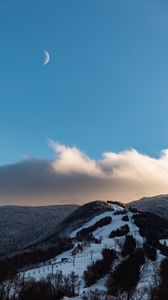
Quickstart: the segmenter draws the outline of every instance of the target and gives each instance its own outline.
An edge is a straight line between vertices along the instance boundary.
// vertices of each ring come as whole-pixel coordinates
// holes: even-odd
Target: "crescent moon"
[[[45,58],[44,56],[44,61],[43,65],[47,65],[48,64],[50,60],[50,56],[48,52],[45,50],[44,52]]]

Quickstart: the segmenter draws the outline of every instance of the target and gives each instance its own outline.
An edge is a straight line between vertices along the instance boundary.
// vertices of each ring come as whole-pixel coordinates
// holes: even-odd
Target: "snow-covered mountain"
[[[125,206],[119,203],[111,202],[106,203],[97,201],[93,203],[87,204],[81,207],[63,222],[64,226],[62,224],[63,238],[62,240],[60,231],[58,239],[51,237],[53,243],[51,249],[49,240],[43,244],[38,245],[33,248],[19,254],[13,258],[8,259],[8,262],[1,262],[0,267],[13,265],[12,261],[18,262],[17,270],[20,280],[24,278],[24,286],[19,283],[23,290],[17,294],[19,300],[28,299],[23,297],[26,282],[27,290],[32,290],[32,284],[35,290],[38,284],[47,285],[46,289],[52,288],[51,296],[47,296],[43,295],[43,300],[62,299],[100,300],[111,299],[129,299],[136,300],[140,299],[144,300],[153,299],[168,299],[161,296],[165,294],[165,287],[164,283],[168,280],[168,260],[168,248],[166,244],[168,239],[168,222],[161,218],[152,214],[141,212]],[[27,255],[26,264],[20,264],[21,257],[23,261]],[[19,293],[22,293],[22,298],[20,298]],[[8,276],[4,279],[8,282]],[[30,261],[33,262],[30,266]],[[39,299],[36,294],[36,299]],[[39,262],[39,255],[41,258]]]

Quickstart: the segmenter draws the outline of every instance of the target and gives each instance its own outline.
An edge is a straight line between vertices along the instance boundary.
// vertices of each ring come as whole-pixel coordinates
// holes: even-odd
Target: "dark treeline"
[[[129,220],[128,215],[123,215],[122,220],[123,221],[128,222]]]
[[[22,278],[18,276],[12,276],[5,282],[0,281],[0,299],[3,300],[54,300],[58,300],[63,299],[64,296],[70,297],[74,297],[79,294],[80,282],[78,276],[73,272],[66,276],[63,276],[62,272],[58,271],[55,275],[51,275],[45,280],[41,279],[40,281],[35,281],[34,279],[30,279],[26,281]]]
[[[127,224],[122,226],[121,227],[121,228],[114,230],[110,233],[109,238],[119,237],[124,236],[129,233],[130,230],[128,225]]]
[[[117,266],[114,271],[109,274],[107,282],[108,292],[109,294],[115,296],[122,292],[126,292],[128,296],[131,296],[139,280],[140,276],[140,269],[143,264],[144,264],[145,260],[145,258],[144,253],[142,249],[136,249],[135,252]],[[131,298],[126,298],[129,299]]]
[[[124,243],[123,248],[121,253],[124,258],[125,256],[133,254],[136,248],[136,242],[133,236],[131,235],[127,235]]]
[[[125,215],[127,213],[126,209],[121,209],[123,210],[118,210],[114,211],[114,215]]]
[[[134,214],[133,216],[135,224],[136,225],[140,228],[139,229],[141,236],[151,239],[153,238],[156,239],[164,239],[168,238],[168,221],[163,218],[159,217],[159,216],[152,213],[146,212],[139,212],[138,214]]]
[[[80,241],[88,238],[89,235],[93,233],[92,232],[99,228],[109,224],[112,222],[112,218],[109,216],[105,217],[98,221],[93,225],[82,229],[78,232],[77,233],[76,238]]]
[[[84,273],[84,276],[85,286],[88,287],[94,284],[100,279],[106,275],[110,270],[112,266],[112,264],[116,258],[116,253],[114,250],[110,249],[104,249],[103,248],[102,253],[103,258],[100,260],[98,260],[87,267],[87,269]]]
[[[144,243],[144,247],[143,247],[145,255],[146,255],[146,257],[152,261],[156,261],[157,255],[157,250],[146,243]]]
[[[138,226],[139,230],[141,236],[146,238],[146,244],[156,249],[160,250],[161,254],[162,254],[168,257],[168,247],[165,245],[160,243],[159,239],[167,239],[168,237],[168,221],[163,218],[152,213],[146,212],[139,212],[139,214],[134,214],[133,218],[136,225]]]
[[[0,261],[0,280],[3,280],[7,278],[13,274],[17,273],[17,271],[28,266],[47,261],[55,256],[60,254],[65,251],[69,250],[73,248],[73,244],[71,239],[65,239],[58,241],[52,246],[43,250],[34,248],[29,251],[26,251],[8,258],[4,259]]]

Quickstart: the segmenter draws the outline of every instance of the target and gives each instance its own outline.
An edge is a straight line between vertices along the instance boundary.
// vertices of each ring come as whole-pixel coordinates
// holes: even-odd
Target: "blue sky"
[[[142,152],[157,157],[160,150],[168,147],[167,133],[168,129],[168,8],[166,1],[144,0],[139,1],[131,0],[84,0],[50,0],[46,1],[4,0],[0,2],[0,149],[0,164],[2,165],[18,161],[25,155],[42,158],[50,158],[54,155],[47,145],[47,140],[52,139],[67,145],[76,145],[82,149],[90,156],[97,159],[106,151],[120,151],[133,147]],[[45,48],[51,53],[51,62],[43,67],[43,52]]]

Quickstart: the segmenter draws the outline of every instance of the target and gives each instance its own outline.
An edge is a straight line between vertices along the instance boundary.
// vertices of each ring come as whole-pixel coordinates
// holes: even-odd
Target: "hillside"
[[[144,197],[138,200],[130,202],[129,205],[143,211],[148,211],[156,214],[166,219],[168,219],[168,195],[166,194],[164,195],[160,195],[152,197]]]
[[[54,206],[29,207],[21,206],[1,206],[0,209],[0,256],[8,253],[22,248],[36,240],[41,239],[50,234],[54,232],[55,229],[58,224],[78,207],[77,205],[58,205]]]
[[[7,286],[9,274],[17,267],[17,273],[20,279],[15,279],[12,292],[17,287],[18,292],[17,280],[19,280],[19,293],[18,300],[35,299],[51,300],[56,299],[106,300],[123,299],[142,300],[165,299],[162,295],[168,292],[167,288],[164,284],[168,279],[167,271],[168,261],[168,248],[166,245],[168,238],[168,222],[161,218],[155,215],[125,207],[119,203],[105,203],[97,201],[80,207],[63,222],[64,226],[64,234],[62,240],[58,235],[50,248],[48,241],[45,249],[43,243],[41,243],[32,249],[20,254],[5,261],[0,262],[1,278],[5,276]],[[69,228],[70,222],[75,224]],[[31,293],[32,289],[37,292]],[[24,277],[24,284],[21,283]]]

